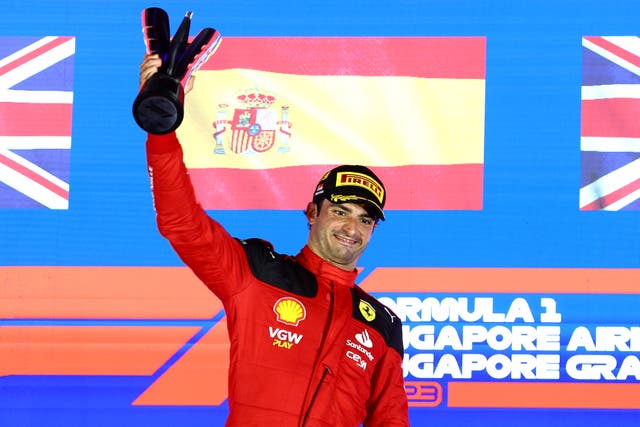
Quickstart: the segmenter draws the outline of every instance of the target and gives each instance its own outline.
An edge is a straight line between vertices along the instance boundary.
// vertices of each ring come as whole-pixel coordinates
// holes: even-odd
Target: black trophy
[[[174,36],[170,39],[169,19],[167,13],[161,8],[146,8],[142,14],[142,23],[146,46],[149,53],[157,53],[162,60],[162,65],[157,73],[147,80],[141,89],[133,104],[133,115],[137,124],[144,130],[153,134],[165,134],[177,129],[183,120],[184,110],[184,89],[181,83],[187,72],[192,72],[199,67],[216,48],[220,40],[220,34],[213,28],[203,28],[189,44],[189,31],[192,13],[187,12]]]

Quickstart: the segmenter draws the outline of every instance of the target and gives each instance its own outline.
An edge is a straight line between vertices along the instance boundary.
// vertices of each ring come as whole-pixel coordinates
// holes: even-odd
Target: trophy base
[[[165,134],[173,131],[177,129],[183,120],[184,108],[183,109],[184,91],[179,81],[166,75],[155,74],[142,89],[133,104],[133,113],[136,123],[144,130],[152,134]]]

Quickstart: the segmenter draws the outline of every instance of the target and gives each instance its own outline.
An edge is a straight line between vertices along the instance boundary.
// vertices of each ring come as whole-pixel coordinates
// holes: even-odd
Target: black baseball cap
[[[353,203],[364,202],[375,209],[373,212],[378,219],[385,219],[383,210],[386,199],[386,194],[384,186],[382,182],[371,170],[364,166],[358,165],[341,165],[327,172],[320,180],[315,190],[313,197],[313,201],[319,204],[322,199],[326,199],[334,203]]]

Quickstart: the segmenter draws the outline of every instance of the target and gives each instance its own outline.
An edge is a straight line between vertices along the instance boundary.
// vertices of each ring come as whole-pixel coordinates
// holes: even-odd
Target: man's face
[[[311,250],[319,256],[332,264],[349,271],[354,269],[359,258],[369,242],[376,224],[374,220],[366,210],[358,204],[350,203],[335,204],[323,199],[319,212],[315,204],[311,203],[307,209],[307,216],[310,226],[308,245]]]

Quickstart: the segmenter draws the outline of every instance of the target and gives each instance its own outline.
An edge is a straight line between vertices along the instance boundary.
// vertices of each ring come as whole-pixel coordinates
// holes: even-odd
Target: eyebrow
[[[352,214],[354,213],[352,208],[343,204],[335,203],[331,203],[330,201],[330,206],[333,207],[337,207]],[[364,213],[358,215],[358,217],[363,218],[369,218],[373,220],[374,220],[374,217],[368,212],[366,208],[362,207]]]

